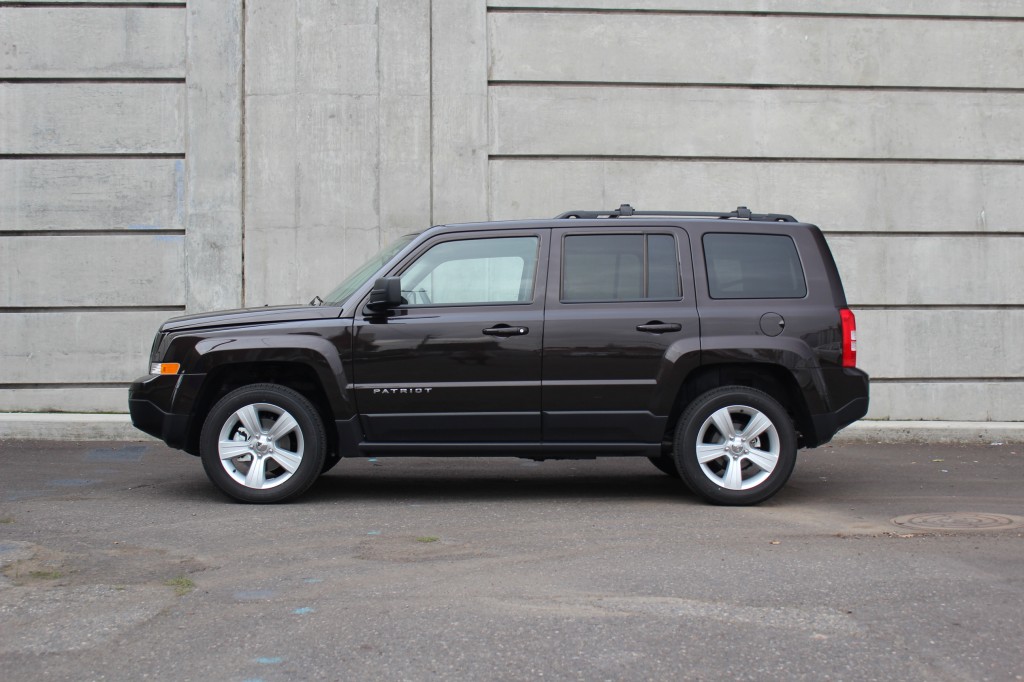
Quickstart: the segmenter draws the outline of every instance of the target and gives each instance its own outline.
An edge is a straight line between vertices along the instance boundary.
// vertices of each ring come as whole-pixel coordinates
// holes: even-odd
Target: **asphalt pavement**
[[[294,504],[252,507],[229,501],[208,483],[197,459],[152,443],[11,442],[0,443],[0,679],[30,680],[1024,680],[1024,528],[1024,445],[837,445],[802,452],[791,482],[777,497],[755,508],[707,506],[642,458],[536,462],[504,458],[345,460]],[[891,521],[910,515],[921,527]]]

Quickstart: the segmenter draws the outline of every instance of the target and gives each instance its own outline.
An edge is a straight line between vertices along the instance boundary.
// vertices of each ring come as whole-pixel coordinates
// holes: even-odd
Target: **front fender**
[[[258,327],[236,328],[179,335],[172,340],[168,355],[183,365],[186,373],[179,385],[190,389],[176,391],[174,410],[180,413],[190,413],[199,394],[201,384],[213,373],[229,366],[257,363],[299,364],[311,369],[319,381],[335,419],[347,419],[355,414],[354,403],[348,387],[349,383],[343,359],[351,357],[350,328],[337,335],[337,329],[329,330],[335,334],[330,337],[314,325],[297,325],[287,330],[272,330]]]

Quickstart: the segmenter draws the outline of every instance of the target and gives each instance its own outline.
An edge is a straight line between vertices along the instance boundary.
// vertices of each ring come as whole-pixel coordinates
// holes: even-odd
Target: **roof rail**
[[[611,211],[588,211],[584,210],[568,211],[557,216],[556,219],[591,219],[642,216],[668,216],[699,217],[723,219],[743,219],[757,221],[782,222],[798,222],[795,217],[785,214],[760,214],[752,213],[746,206],[740,206],[734,211],[726,213],[716,212],[660,211],[638,211],[628,204],[622,204],[618,209]]]

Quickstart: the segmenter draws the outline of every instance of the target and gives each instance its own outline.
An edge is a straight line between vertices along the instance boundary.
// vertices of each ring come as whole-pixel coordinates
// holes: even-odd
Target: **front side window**
[[[681,295],[679,268],[675,238],[667,234],[630,234],[622,235],[589,234],[565,236],[563,249],[562,301],[573,302],[664,300],[678,299]]]
[[[409,266],[401,276],[403,297],[412,305],[449,305],[499,303],[526,303],[532,301],[538,257],[539,238],[535,236],[470,239],[443,242],[432,247]]]
[[[704,236],[703,243],[709,291],[711,298],[720,299],[803,298],[807,292],[802,266],[793,239],[784,235],[768,235],[729,233],[709,233]]]

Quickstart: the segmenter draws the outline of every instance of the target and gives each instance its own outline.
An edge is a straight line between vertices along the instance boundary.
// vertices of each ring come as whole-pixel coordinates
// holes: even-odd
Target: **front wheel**
[[[682,479],[697,494],[711,502],[724,505],[753,505],[768,499],[780,490],[791,475],[796,460],[797,440],[792,420],[786,411],[774,398],[759,390],[738,386],[727,386],[702,394],[685,410],[678,424],[674,445],[674,457]]]
[[[200,438],[200,454],[207,476],[224,493],[240,501],[254,503],[271,503],[280,502],[300,494],[309,488],[323,470],[326,451],[326,440],[323,423],[315,407],[302,395],[291,389],[276,384],[254,384],[231,391],[213,407],[205,419]]]

